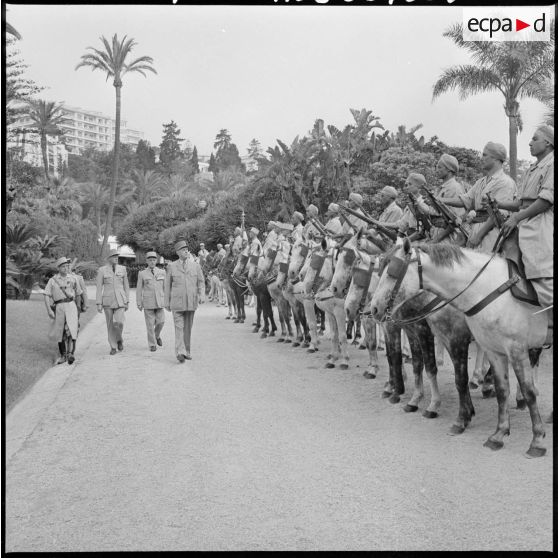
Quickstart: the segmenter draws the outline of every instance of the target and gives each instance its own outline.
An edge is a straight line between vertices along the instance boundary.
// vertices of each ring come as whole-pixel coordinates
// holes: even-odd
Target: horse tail
[[[528,350],[530,364],[532,368],[533,367],[538,366],[541,353],[542,353],[542,348],[532,348]]]

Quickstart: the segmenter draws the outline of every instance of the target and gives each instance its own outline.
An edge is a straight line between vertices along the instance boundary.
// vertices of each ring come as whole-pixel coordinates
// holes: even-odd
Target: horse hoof
[[[269,333],[269,337],[275,337],[275,332],[273,331]]]
[[[251,331],[254,333],[256,333],[260,330],[259,329],[258,327],[253,327],[255,328]]]
[[[347,370],[349,367],[349,365],[345,363],[343,363],[339,365],[339,368],[343,370]]]
[[[425,410],[422,414],[423,417],[430,419],[436,418],[438,417],[438,413],[437,412]]]
[[[504,443],[500,441],[490,440],[492,439],[487,439],[487,441],[482,445],[485,447],[489,448],[494,451],[496,451],[502,449],[504,445]]]
[[[266,334],[265,332],[261,334],[260,337],[262,339],[267,338],[268,334]]]
[[[395,404],[400,402],[400,396],[396,394],[391,394],[390,398],[389,396],[389,401],[391,404]]]
[[[283,343],[285,341],[284,338],[278,338],[276,342],[279,343]]]
[[[259,327],[257,323],[258,322],[254,322],[253,324],[252,322],[252,326],[258,326]]]
[[[527,406],[526,401],[524,400],[516,400],[516,408],[522,410],[524,410]]]
[[[383,391],[381,395],[382,398],[389,398],[392,394],[391,392],[387,391]]]
[[[239,321],[241,322],[240,323],[244,324],[242,323],[244,323],[244,319],[243,319]]]
[[[450,435],[458,435],[462,434],[465,430],[465,428],[464,426],[454,425],[456,424],[452,425],[448,433]]]
[[[375,379],[376,377],[376,375],[368,371],[365,371],[363,374],[364,378],[371,379]]]
[[[298,342],[293,342],[292,346],[295,347],[299,347],[301,344]]]
[[[490,388],[492,389],[482,391],[482,395],[483,399],[486,399],[496,397],[496,393],[494,389]]]
[[[229,319],[230,321],[231,317],[232,316],[226,316],[225,319]]]
[[[325,368],[331,369],[335,367],[335,364],[331,362],[327,362],[325,366]]]
[[[235,323],[239,323],[239,320],[237,319],[233,319],[234,324]]]
[[[284,342],[287,343],[292,343],[292,340],[290,339],[285,339]]]
[[[473,381],[470,381],[469,384],[469,388],[474,390],[479,388],[477,387],[479,387],[477,383]]]
[[[406,404],[403,409],[404,411],[408,413],[415,412],[418,410],[418,406],[414,405]]]
[[[303,348],[307,348],[309,347],[309,343],[308,342],[304,342],[302,345]]]
[[[366,350],[366,345],[359,345],[358,349],[361,350]]]
[[[526,452],[526,456],[529,458],[534,458],[543,457],[546,453],[546,448],[530,447],[528,451]]]

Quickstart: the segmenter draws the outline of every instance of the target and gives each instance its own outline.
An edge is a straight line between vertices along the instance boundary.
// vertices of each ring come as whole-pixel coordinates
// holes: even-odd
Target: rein
[[[388,304],[386,308],[386,319],[401,325],[411,324],[423,320],[430,315],[440,310],[452,302],[467,290],[478,278],[497,254],[493,253],[489,259],[481,268],[469,283],[457,294],[439,306],[436,306],[444,299],[438,295],[422,309],[422,314],[414,318],[399,320],[393,318],[393,313],[400,309],[402,305],[412,298],[416,297],[419,293],[397,305],[394,310],[392,307],[409,265],[413,261],[417,261],[419,272],[419,288],[423,289],[422,278],[422,265],[420,261],[420,249],[416,248],[417,260],[410,260],[410,251],[405,257],[405,261],[398,258],[391,258],[397,261],[395,267],[399,273],[396,277],[396,282],[388,300]],[[504,291],[500,292],[497,296],[490,298],[500,287],[467,312],[466,315],[471,315],[476,313]],[[393,271],[390,273],[391,261],[388,266],[387,273],[394,278]],[[468,313],[474,311],[472,314]]]

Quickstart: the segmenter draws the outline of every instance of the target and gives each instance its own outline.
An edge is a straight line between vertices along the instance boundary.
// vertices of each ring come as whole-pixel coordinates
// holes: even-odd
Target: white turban
[[[554,147],[554,127],[550,125],[546,125],[539,126],[536,131],[547,141]]]

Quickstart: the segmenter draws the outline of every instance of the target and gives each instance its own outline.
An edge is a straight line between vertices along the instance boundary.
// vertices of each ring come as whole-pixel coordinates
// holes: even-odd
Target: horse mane
[[[452,267],[454,263],[461,263],[466,256],[461,247],[447,243],[420,243],[414,247],[419,249],[429,255],[434,265],[442,267]]]

